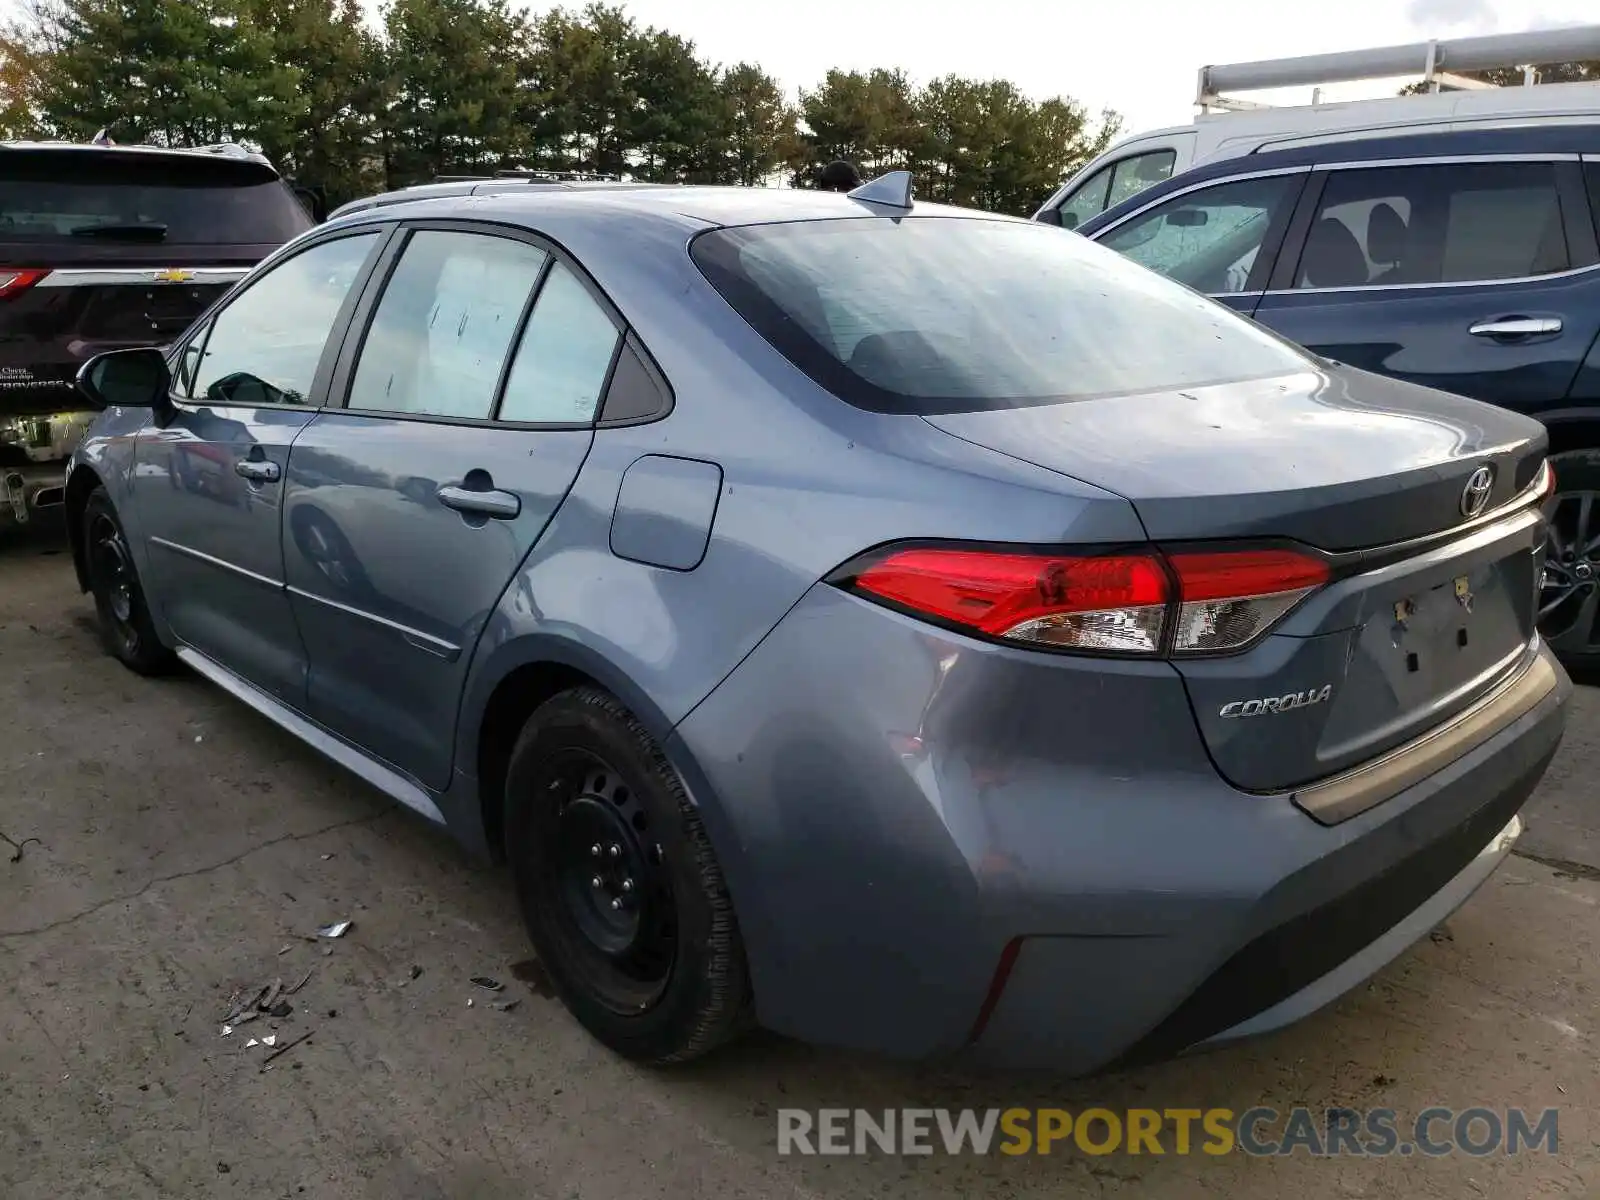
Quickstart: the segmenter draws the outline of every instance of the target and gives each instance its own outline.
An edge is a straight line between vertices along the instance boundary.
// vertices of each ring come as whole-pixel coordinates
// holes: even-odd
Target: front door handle
[[[281,467],[274,461],[259,459],[242,459],[236,461],[234,468],[237,474],[253,482],[277,482],[281,476]]]
[[[458,485],[445,485],[438,488],[435,494],[440,503],[459,512],[499,519],[514,519],[520,514],[520,499],[516,494],[500,490],[474,490]]]
[[[1512,316],[1479,321],[1470,326],[1468,332],[1474,336],[1496,338],[1520,338],[1559,334],[1563,328],[1563,321],[1558,317],[1532,317]]]

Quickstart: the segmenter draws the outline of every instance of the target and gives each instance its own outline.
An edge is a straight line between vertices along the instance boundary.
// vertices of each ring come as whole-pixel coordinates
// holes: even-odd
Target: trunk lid
[[[997,411],[929,415],[925,419],[947,433],[1116,492],[1132,502],[1152,541],[1169,549],[1197,541],[1286,540],[1331,553],[1335,577],[1253,647],[1228,656],[1174,658],[1214,761],[1225,778],[1247,791],[1283,790],[1326,777],[1383,753],[1468,707],[1518,667],[1534,634],[1536,585],[1542,567],[1543,521],[1533,504],[1484,522],[1535,483],[1548,445],[1542,425],[1504,410],[1343,367],[1273,379]],[[1486,466],[1492,476],[1488,490],[1468,484]]]

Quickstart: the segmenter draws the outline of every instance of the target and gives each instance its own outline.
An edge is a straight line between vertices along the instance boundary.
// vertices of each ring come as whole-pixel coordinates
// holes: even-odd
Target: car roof
[[[666,186],[645,183],[602,180],[566,180],[531,177],[504,177],[492,178],[473,177],[436,181],[360,198],[342,205],[331,214],[329,219],[377,207],[387,207],[422,199],[455,196],[484,195],[506,191],[547,190],[621,189]]]
[[[903,211],[852,199],[848,195],[811,189],[696,186],[646,186],[614,184],[519,186],[492,189],[486,192],[439,194],[390,202],[377,206],[336,211],[328,223],[419,218],[489,220],[534,226],[542,217],[566,223],[575,219],[609,221],[624,215],[694,230],[715,227],[850,218],[879,215],[892,220]],[[953,217],[1026,223],[1020,218],[917,201],[907,215],[914,217]]]
[[[1488,129],[1396,133],[1323,142],[1281,150],[1259,152],[1202,163],[1138,193],[1084,222],[1077,231],[1087,236],[1167,196],[1211,180],[1250,175],[1280,169],[1377,160],[1431,158],[1463,155],[1550,154],[1600,154],[1600,122],[1561,123],[1542,122]]]

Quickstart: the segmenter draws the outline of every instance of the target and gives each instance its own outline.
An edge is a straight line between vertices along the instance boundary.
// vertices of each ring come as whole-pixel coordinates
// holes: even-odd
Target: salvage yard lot
[[[139,680],[103,655],[60,543],[37,534],[0,548],[0,833],[26,845],[19,862],[0,841],[0,1195],[9,1200],[216,1196],[506,1200],[539,1197],[1056,1197],[1591,1196],[1600,1194],[1600,1079],[1593,1067],[1600,1016],[1600,690],[1580,688],[1564,749],[1532,805],[1522,849],[1449,925],[1331,1010],[1269,1041],[1092,1082],[907,1067],[758,1036],[689,1069],[662,1074],[629,1066],[593,1044],[540,985],[503,871],[470,861],[453,843],[199,679]],[[1410,1115],[1428,1106],[1560,1108],[1560,1153],[1388,1161],[1055,1155],[1023,1158],[779,1158],[775,1114],[778,1107],[1291,1107],[1389,1107]],[[236,989],[310,975],[290,1017],[219,1036],[219,1021]],[[282,1043],[312,1034],[263,1072],[261,1050],[244,1044],[273,1024]],[[502,1012],[471,977],[502,979],[518,1006]],[[348,918],[355,926],[339,941],[306,939],[317,927]]]

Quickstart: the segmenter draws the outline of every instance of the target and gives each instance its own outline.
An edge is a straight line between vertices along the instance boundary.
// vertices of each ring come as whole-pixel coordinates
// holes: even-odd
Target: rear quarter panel
[[[543,229],[590,269],[657,360],[675,395],[671,414],[654,422],[601,429],[568,498],[500,600],[477,647],[466,690],[457,743],[458,772],[473,772],[484,710],[500,681],[523,664],[555,661],[579,668],[614,690],[658,737],[664,737],[760,642],[818,579],[864,549],[901,537],[946,537],[1037,542],[1140,540],[1143,531],[1127,502],[1076,480],[949,437],[916,417],[865,414],[819,389],[757,336],[704,281],[686,254],[687,234],[669,225],[642,222],[619,240],[616,224],[570,220]],[[723,477],[704,557],[690,570],[675,570],[619,557],[612,549],[612,530],[623,474],[644,455],[665,455],[716,465]]]

